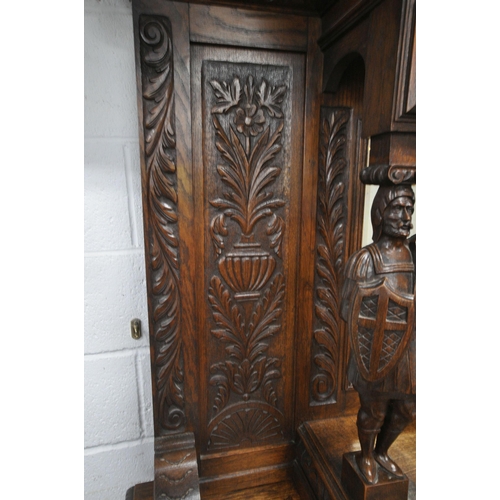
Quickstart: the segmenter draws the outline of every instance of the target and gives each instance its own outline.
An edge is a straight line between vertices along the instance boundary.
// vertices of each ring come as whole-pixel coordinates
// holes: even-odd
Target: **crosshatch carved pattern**
[[[185,423],[183,383],[183,363],[181,329],[181,304],[179,290],[179,274],[176,151],[174,115],[173,59],[170,21],[166,17],[141,15],[139,21],[144,138],[144,148],[146,168],[145,196],[148,216],[146,220],[149,257],[150,294],[152,301],[152,329],[151,333],[152,365],[155,399],[154,417],[156,434],[163,434],[184,429]]]
[[[312,353],[310,404],[326,404],[335,402],[338,386],[337,373],[340,357],[339,353],[341,320],[339,315],[341,284],[341,277],[343,272],[345,240],[347,220],[347,179],[348,171],[347,142],[348,126],[351,114],[348,108],[331,108],[323,107],[321,111],[320,153],[318,188],[317,235],[317,249],[315,273],[314,327]]]
[[[211,335],[218,341],[217,361],[210,364],[210,384],[213,388],[208,447],[239,445],[243,442],[257,443],[283,437],[283,396],[279,394],[282,358],[272,346],[281,332],[285,292],[285,277],[283,271],[283,243],[286,226],[286,214],[281,175],[283,170],[283,136],[286,105],[289,94],[288,70],[245,64],[205,62],[205,88],[210,108],[209,112],[216,155],[215,164],[210,166],[208,175],[214,179],[213,195],[210,199],[210,236],[215,264],[209,284],[208,296],[212,317]],[[214,63],[225,69],[220,72],[214,70]]]

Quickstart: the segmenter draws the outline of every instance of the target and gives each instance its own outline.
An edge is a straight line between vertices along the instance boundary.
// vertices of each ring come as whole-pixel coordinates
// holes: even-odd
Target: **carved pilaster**
[[[150,305],[150,338],[152,366],[155,436],[185,429],[183,378],[183,363],[181,329],[181,317],[182,311],[179,289],[179,248],[177,197],[176,144],[174,117],[173,51],[170,21],[166,17],[141,15],[139,19],[140,54],[142,78],[142,92],[144,148],[146,170],[143,174],[145,222],[148,258],[148,274]]]
[[[347,108],[331,108],[323,107],[321,112],[320,153],[318,185],[317,235],[316,246],[317,251],[315,271],[314,329],[312,351],[310,403],[315,404],[323,404],[335,402],[338,388],[338,373],[340,357],[340,331],[342,324],[339,314],[341,282],[345,257],[345,240],[347,224],[347,184],[349,164],[347,150],[349,123],[351,119],[351,111]]]

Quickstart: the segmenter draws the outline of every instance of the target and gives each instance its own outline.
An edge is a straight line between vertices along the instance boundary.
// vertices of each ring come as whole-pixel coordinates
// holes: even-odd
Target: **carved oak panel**
[[[204,398],[201,419],[206,425],[202,442],[208,451],[238,446],[250,446],[286,441],[291,436],[293,352],[287,352],[293,341],[293,285],[298,237],[292,220],[298,216],[292,201],[300,192],[291,180],[301,178],[301,126],[293,129],[292,113],[303,109],[303,100],[294,100],[294,68],[289,63],[289,55],[282,65],[278,56],[261,56],[263,63],[249,63],[242,60],[248,51],[222,51],[212,58],[214,49],[206,49],[207,55],[199,61],[199,78],[203,176],[198,192],[203,188],[203,285],[198,296],[205,308],[202,327],[206,363],[200,381]],[[294,135],[299,137],[299,144],[291,145]],[[303,63],[303,57],[291,57]]]
[[[283,271],[283,237],[286,227],[285,190],[282,172],[287,166],[282,145],[290,140],[290,69],[283,67],[205,61],[202,70],[205,94],[205,105],[211,107],[205,118],[211,132],[212,145],[219,152],[214,157],[218,162],[206,166],[213,181],[208,183],[210,234],[213,243],[210,258],[213,262],[208,290],[208,298],[212,312],[211,334],[216,353],[211,359],[209,400],[212,404],[208,447],[238,445],[243,440],[259,443],[283,437],[283,391],[279,384],[283,354],[273,348],[282,332],[283,300],[286,280]]]

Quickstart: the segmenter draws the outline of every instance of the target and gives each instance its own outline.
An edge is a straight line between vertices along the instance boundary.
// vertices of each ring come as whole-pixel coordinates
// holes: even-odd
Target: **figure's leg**
[[[361,454],[357,459],[357,464],[369,483],[373,484],[378,482],[377,465],[374,456],[375,441],[384,421],[387,409],[388,401],[385,399],[380,400],[369,396],[365,394],[359,394],[361,406],[357,418],[358,435],[361,447]]]
[[[404,473],[399,467],[388,455],[388,450],[396,439],[406,427],[415,417],[415,399],[411,399],[393,400],[390,405],[387,417],[378,437],[374,455],[377,462],[388,471],[399,477],[403,477]]]

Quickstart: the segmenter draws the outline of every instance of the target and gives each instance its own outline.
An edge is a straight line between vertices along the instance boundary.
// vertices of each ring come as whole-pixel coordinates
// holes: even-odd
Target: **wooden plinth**
[[[310,500],[310,497],[306,495],[297,488],[292,481],[287,481],[263,486],[259,487],[240,490],[218,495],[201,495],[206,500],[298,500]],[[127,494],[126,500],[153,500],[153,482],[139,484],[132,488]],[[235,488],[239,488],[236,482]]]
[[[299,446],[302,450],[300,464],[312,488],[318,498],[327,498],[333,500],[351,500],[350,496],[342,482],[342,472],[343,454],[360,451],[356,425],[356,415],[344,417],[306,422],[299,429],[300,442]],[[415,425],[411,425],[401,434],[389,450],[389,455],[401,468],[408,478],[408,500],[416,500],[416,430]]]
[[[341,482],[349,496],[350,500],[406,500],[408,496],[409,482],[407,477],[402,478],[398,478],[386,472],[383,468],[379,467],[378,474],[378,480],[376,484],[371,484],[367,482],[358,467],[356,461],[356,456],[360,455],[360,452],[351,452],[343,455]]]
[[[314,498],[337,500],[351,500],[341,481],[343,454],[360,451],[356,425],[356,415],[344,417],[307,422],[303,424],[299,430],[298,450],[304,450],[300,455],[299,471],[287,470],[286,480],[275,473],[267,485],[261,483],[258,487],[242,480],[238,473],[222,487],[215,489],[207,488],[203,476],[200,481],[201,497],[208,500],[238,500],[242,499],[263,500],[300,500]],[[415,425],[408,427],[390,448],[389,455],[398,464],[408,477],[408,500],[416,500],[416,434]],[[153,483],[143,483],[135,486],[126,500],[153,500]],[[310,495],[299,487],[299,483],[294,480],[303,475],[304,480],[314,493]]]

